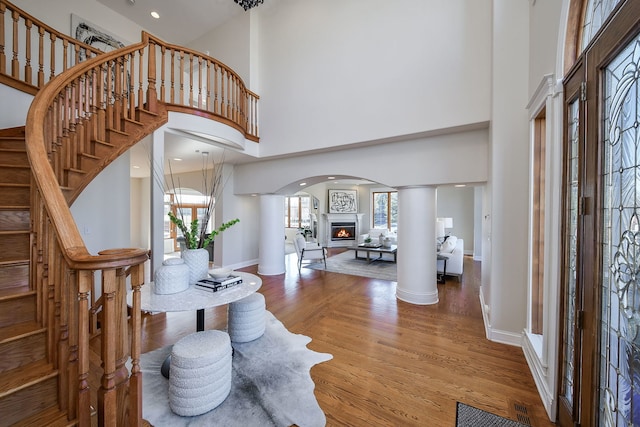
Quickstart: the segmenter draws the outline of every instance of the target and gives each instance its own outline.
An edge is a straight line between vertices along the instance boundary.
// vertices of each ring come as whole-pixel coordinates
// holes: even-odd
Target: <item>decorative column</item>
[[[149,272],[152,281],[155,270],[162,265],[164,258],[164,222],[166,218],[164,210],[164,128],[153,132],[152,136],[150,170],[150,201],[151,255]]]
[[[425,305],[438,303],[435,226],[436,222],[436,188],[428,186],[422,187],[407,187],[398,189],[398,244],[397,283],[396,297],[403,301],[415,304]]]
[[[283,224],[284,212],[284,196],[280,195],[269,194],[260,196],[260,217],[259,224],[260,228],[259,249],[259,258],[258,273],[262,275],[276,275],[285,273],[285,236]]]

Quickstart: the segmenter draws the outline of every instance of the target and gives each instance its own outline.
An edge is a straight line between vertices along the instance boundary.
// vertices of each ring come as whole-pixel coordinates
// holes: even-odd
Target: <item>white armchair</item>
[[[302,234],[297,234],[294,239],[294,244],[298,259],[298,270],[300,272],[303,261],[312,261],[323,260],[326,269],[326,256],[327,252],[325,247],[320,246],[318,242],[307,242]]]

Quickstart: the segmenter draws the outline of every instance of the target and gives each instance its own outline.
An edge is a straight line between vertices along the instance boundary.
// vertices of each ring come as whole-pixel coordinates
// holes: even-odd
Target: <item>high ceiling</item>
[[[238,14],[245,13],[244,9],[231,0],[96,0],[104,5],[134,22],[149,32],[170,43],[185,46]],[[224,149],[213,143],[175,134],[168,134],[165,138],[165,158],[170,159],[180,158],[180,161],[172,161],[172,168],[175,173],[198,170],[202,167],[202,152],[209,152],[217,158],[221,158]],[[131,152],[131,177],[149,177],[149,146],[142,141]],[[229,149],[224,152],[225,161],[236,164],[256,160],[237,151]],[[161,16],[157,19],[151,16],[153,10]],[[273,3],[276,0],[267,0],[267,4],[260,5],[259,7],[269,6],[269,2]]]
[[[105,6],[126,17],[154,35],[170,43],[185,46],[237,15],[246,12],[232,0],[96,0]],[[231,148],[227,148],[213,141],[208,141],[204,138],[191,138],[186,134],[186,130],[165,133],[165,160],[170,163],[173,174],[201,170],[203,163],[203,151],[217,161],[223,158],[226,163],[237,164],[258,160]],[[150,176],[149,160],[150,152],[150,143],[146,138],[131,149],[131,176],[138,178]],[[335,178],[334,184],[347,185],[367,184],[367,181],[341,176]],[[278,0],[265,0],[264,4],[257,6],[263,9],[274,6]],[[299,183],[292,183],[290,189],[292,193],[302,189]],[[324,181],[324,178],[316,177],[309,185]],[[153,10],[161,17],[157,19],[151,16]],[[169,167],[165,162],[165,171]]]
[[[97,1],[136,23],[146,30],[167,42],[184,46],[200,37],[239,13],[245,13],[244,9],[231,0],[98,0]],[[152,10],[159,14],[159,18],[155,19],[151,15]]]

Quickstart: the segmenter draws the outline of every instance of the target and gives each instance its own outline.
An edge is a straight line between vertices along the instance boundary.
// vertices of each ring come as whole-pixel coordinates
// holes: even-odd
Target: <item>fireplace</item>
[[[324,225],[323,231],[324,241],[327,247],[344,247],[353,246],[358,239],[363,221],[363,214],[331,213],[323,213]]]
[[[332,222],[331,225],[331,233],[330,231],[331,240],[333,241],[356,240],[356,222]]]

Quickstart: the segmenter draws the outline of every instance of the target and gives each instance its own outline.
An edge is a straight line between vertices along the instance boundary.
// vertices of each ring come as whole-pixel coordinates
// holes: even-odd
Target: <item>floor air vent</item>
[[[531,417],[525,404],[518,402],[513,402],[514,416],[518,422],[526,426],[530,426],[535,427],[532,416]]]

